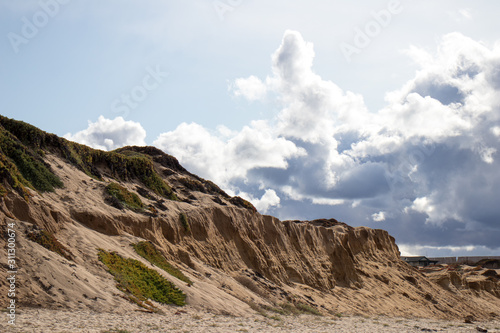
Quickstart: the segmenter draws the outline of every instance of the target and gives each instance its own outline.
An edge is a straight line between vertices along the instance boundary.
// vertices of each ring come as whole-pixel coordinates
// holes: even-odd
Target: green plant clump
[[[36,230],[28,233],[28,239],[39,244],[47,249],[60,255],[68,260],[73,260],[71,252],[64,246],[60,243],[54,235],[46,230]]]
[[[139,261],[128,258],[123,258],[115,252],[110,252],[100,249],[98,249],[98,259],[106,265],[110,273],[114,276],[117,283],[117,288],[124,292],[132,302],[149,309],[153,308],[152,304],[147,300],[150,299],[163,304],[172,304],[180,306],[185,305],[185,300],[186,296],[173,284],[167,280],[156,271],[147,267]]]
[[[8,193],[8,191],[1,183],[0,185],[0,196],[3,197]]]
[[[133,210],[142,210],[144,206],[141,200],[138,195],[134,193],[129,191],[124,187],[116,183],[112,182],[106,186],[106,192],[111,196],[118,200],[124,205],[129,208]]]
[[[26,201],[29,197],[29,192],[26,188],[29,184],[21,174],[14,163],[10,161],[7,157],[0,152],[0,179],[2,179],[5,185],[10,185],[10,187],[17,191]],[[3,185],[2,195],[6,195],[10,190]]]
[[[298,310],[304,313],[307,313],[319,316],[323,315],[318,310],[306,304],[302,303],[299,303],[295,304],[295,306]]]
[[[63,183],[51,170],[50,166],[44,162],[38,151],[28,148],[13,135],[0,126],[0,172],[12,187],[18,191],[21,195],[25,194],[22,186],[26,186],[42,192],[54,191],[54,189],[63,187]]]
[[[183,185],[190,190],[194,191],[198,191],[204,193],[206,193],[206,190],[202,182],[198,180],[185,177],[183,177],[178,179],[178,181]]]
[[[235,205],[242,208],[245,208],[252,212],[257,212],[257,209],[248,201],[238,196],[237,196],[230,198],[230,202]]]
[[[181,224],[186,232],[189,232],[190,230],[190,226],[189,224],[187,215],[184,213],[180,213],[179,215],[179,219]]]
[[[288,314],[298,315],[302,313],[299,309],[298,309],[291,303],[285,302],[287,303],[283,303],[279,304],[279,305],[284,313],[285,314],[290,315]]]
[[[134,250],[141,256],[147,260],[151,263],[159,267],[171,275],[191,285],[193,282],[181,272],[181,271],[170,264],[156,247],[152,243],[145,241],[143,241],[133,245]]]

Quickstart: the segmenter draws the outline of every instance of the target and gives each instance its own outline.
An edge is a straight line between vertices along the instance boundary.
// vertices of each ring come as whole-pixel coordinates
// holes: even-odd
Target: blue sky
[[[500,163],[500,114],[497,95],[500,88],[500,60],[498,6],[494,1],[319,1],[202,0],[198,1],[87,1],[76,0],[0,1],[0,10],[0,106],[2,114],[34,124],[42,129],[102,149],[113,149],[126,144],[155,145],[178,158],[190,170],[221,185],[232,194],[249,198],[262,212],[286,219],[336,218],[351,224],[386,229],[395,237],[403,252],[410,254],[447,255],[498,254],[500,247],[500,177],[497,171]]]

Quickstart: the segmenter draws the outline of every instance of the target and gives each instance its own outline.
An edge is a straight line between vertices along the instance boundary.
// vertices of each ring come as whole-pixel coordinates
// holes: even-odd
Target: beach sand
[[[500,320],[485,322],[476,322],[468,324],[461,321],[444,321],[428,319],[409,319],[403,318],[348,316],[281,315],[270,312],[267,317],[257,314],[241,317],[218,315],[193,309],[188,306],[183,308],[171,307],[163,314],[132,312],[127,314],[107,313],[99,313],[86,310],[67,311],[63,310],[33,309],[21,309],[16,317],[16,326],[8,325],[5,317],[0,324],[1,332],[34,332],[38,333],[81,332],[178,332],[309,332],[457,332],[481,332],[481,329],[490,332],[500,332]]]

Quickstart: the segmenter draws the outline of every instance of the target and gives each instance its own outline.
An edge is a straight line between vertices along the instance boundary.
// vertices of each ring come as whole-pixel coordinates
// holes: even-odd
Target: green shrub
[[[202,182],[198,180],[185,177],[183,177],[178,179],[179,182],[188,189],[194,191],[203,192],[201,193],[206,193],[206,190]]]
[[[154,306],[147,300],[150,299],[163,304],[172,304],[180,306],[185,305],[185,300],[186,296],[173,284],[162,276],[156,271],[147,267],[139,261],[128,258],[123,258],[115,252],[108,252],[99,248],[98,253],[98,259],[106,265],[110,273],[114,276],[117,283],[117,288],[124,292],[131,301],[147,309],[154,310]]]
[[[235,205],[242,208],[245,208],[251,211],[252,212],[257,212],[257,209],[248,201],[238,196],[237,196],[230,198],[230,202]]]
[[[60,255],[68,260],[73,260],[71,252],[67,248],[61,244],[53,234],[47,231],[42,229],[30,231],[27,235],[28,239],[39,244],[47,249]]]
[[[8,191],[1,183],[0,185],[0,196],[4,197],[8,192]]]
[[[289,303],[283,303],[279,304],[285,314],[291,314],[298,315],[302,312],[300,310],[296,308],[293,304]]]
[[[0,178],[13,189],[17,191],[26,201],[29,197],[29,192],[25,187],[30,185],[20,173],[15,164],[12,162],[4,155],[0,151]],[[6,194],[10,191],[2,185]]]
[[[179,219],[181,224],[186,232],[189,232],[190,230],[190,226],[189,224],[187,215],[184,213],[180,213],[179,215]]]
[[[315,315],[319,316],[323,315],[316,309],[304,303],[298,303],[294,305],[298,310],[304,313],[312,314]]]
[[[247,303],[250,307],[253,310],[264,317],[268,318],[269,316],[263,307],[259,305],[252,301],[247,302]]]
[[[0,126],[0,153],[1,157],[0,162],[1,173],[11,186],[24,196],[24,192],[19,185],[27,186],[42,192],[54,191],[55,188],[63,187],[63,183],[52,171],[49,165],[44,162],[38,151],[38,149],[34,150],[27,147],[21,142],[16,137]]]
[[[159,267],[168,273],[177,278],[191,285],[194,283],[187,277],[178,269],[172,266],[155,246],[151,242],[143,241],[136,244],[133,244],[134,250],[141,256],[147,260],[151,263]]]
[[[144,206],[141,200],[138,195],[134,193],[129,191],[124,187],[116,183],[112,182],[106,186],[106,192],[111,196],[115,198],[124,205],[129,208],[133,210],[142,210]]]
[[[262,307],[264,310],[272,312],[283,315],[287,315],[291,313],[290,312],[285,310],[282,308],[275,307],[271,306],[263,305]]]

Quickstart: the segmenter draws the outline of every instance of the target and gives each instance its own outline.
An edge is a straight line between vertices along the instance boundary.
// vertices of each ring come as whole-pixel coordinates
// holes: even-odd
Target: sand
[[[467,324],[462,321],[443,321],[427,319],[413,319],[380,317],[341,316],[320,316],[306,315],[294,316],[269,313],[267,318],[261,315],[251,315],[239,317],[233,316],[216,315],[194,309],[188,306],[183,308],[170,307],[165,314],[157,314],[134,312],[125,315],[113,313],[101,313],[84,310],[71,311],[40,309],[21,309],[16,317],[16,326],[7,325],[5,318],[0,323],[0,329],[4,332],[34,332],[38,333],[81,332],[216,332],[349,332],[479,332],[478,328],[492,332],[500,332],[500,320],[488,322],[478,322]]]

